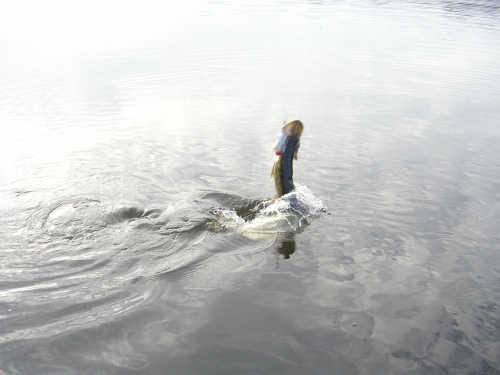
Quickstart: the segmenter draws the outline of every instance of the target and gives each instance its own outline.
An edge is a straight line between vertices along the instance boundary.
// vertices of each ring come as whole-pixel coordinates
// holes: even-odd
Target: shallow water
[[[0,371],[12,374],[500,374],[500,201],[500,48],[500,9],[495,1],[317,2],[248,2],[239,5],[222,1],[159,2],[25,2],[10,3],[0,14],[0,242]],[[276,205],[253,220],[243,221],[248,210],[275,193],[269,175],[273,159],[271,146],[284,120],[301,119],[305,127],[294,176],[305,212],[290,218]]]

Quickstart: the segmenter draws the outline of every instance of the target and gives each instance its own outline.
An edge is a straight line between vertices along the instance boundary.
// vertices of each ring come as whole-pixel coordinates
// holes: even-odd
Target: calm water
[[[22,1],[4,4],[0,17],[0,370],[8,374],[500,374],[500,25],[500,9],[497,1],[455,2],[248,1],[244,3],[202,0],[185,2]],[[282,216],[260,217],[246,223],[237,215],[275,192],[269,175],[273,159],[271,146],[284,120],[300,119],[306,125],[294,174],[306,216],[301,226]]]

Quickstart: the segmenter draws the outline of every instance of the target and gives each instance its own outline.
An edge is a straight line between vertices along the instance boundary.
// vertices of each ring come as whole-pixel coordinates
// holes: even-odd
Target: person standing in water
[[[279,198],[295,189],[293,181],[293,159],[297,160],[298,150],[300,146],[300,139],[303,129],[303,125],[300,121],[296,120],[284,125],[273,147],[276,154],[276,159],[271,172],[271,177],[274,178],[276,191],[276,196],[273,198]]]

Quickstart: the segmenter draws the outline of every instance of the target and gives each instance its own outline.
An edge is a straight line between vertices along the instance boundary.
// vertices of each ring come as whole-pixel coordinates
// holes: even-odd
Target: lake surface
[[[500,374],[500,7],[496,1],[241,1],[199,1],[184,2],[145,1],[23,1],[4,4],[0,19],[0,374],[25,374]],[[293,177],[306,212],[300,223],[277,215],[244,221],[241,213],[275,192],[269,175],[274,158],[271,147],[284,121],[301,120],[305,127]]]

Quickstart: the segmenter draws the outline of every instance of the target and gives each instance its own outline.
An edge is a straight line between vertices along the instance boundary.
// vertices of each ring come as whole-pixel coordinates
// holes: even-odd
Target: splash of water
[[[217,231],[226,230],[234,230],[239,231],[246,235],[253,235],[254,237],[259,234],[266,235],[284,232],[294,232],[304,225],[310,224],[312,217],[319,211],[326,211],[326,207],[323,203],[321,199],[315,197],[311,190],[304,186],[298,185],[294,191],[276,200],[267,206],[257,211],[255,216],[250,220],[246,220],[242,217],[238,215],[234,209],[220,208],[214,209],[210,212],[217,218],[216,222],[211,223],[211,230]]]

